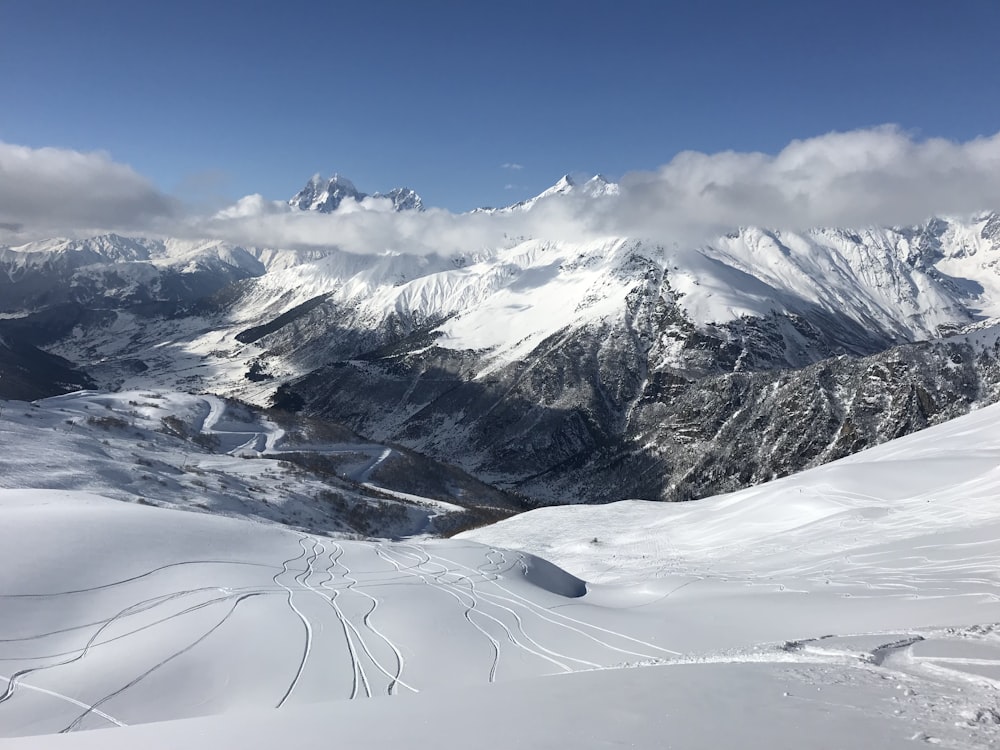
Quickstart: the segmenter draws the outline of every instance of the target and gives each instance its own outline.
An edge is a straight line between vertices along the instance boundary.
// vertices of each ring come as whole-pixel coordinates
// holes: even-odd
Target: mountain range
[[[1000,397],[997,320],[1000,315],[1000,215],[989,213],[967,218],[937,218],[912,227],[818,228],[807,231],[740,227],[698,246],[631,237],[578,240],[516,238],[500,246],[446,254],[353,254],[334,247],[301,250],[242,246],[224,242],[105,235],[79,240],[56,239],[0,249],[0,339],[4,353],[0,395],[25,398],[91,386],[109,390],[155,387],[213,393],[332,420],[371,440],[401,444],[535,503],[600,502],[629,498],[688,499],[756,483],[839,457],[971,410]],[[369,198],[344,177],[314,178],[288,202],[293,209],[326,213]],[[624,200],[617,185],[598,175],[579,184],[568,176],[532,199],[490,212],[532,211],[539,201],[558,201],[572,194],[595,200]],[[382,195],[399,211],[424,209],[418,194],[403,187]]]
[[[391,201],[394,210],[399,211],[409,210],[424,211],[422,198],[413,190],[405,187],[395,188],[384,194],[377,192],[370,196],[357,190],[351,181],[337,174],[325,180],[317,173],[299,192],[288,201],[289,206],[297,209],[329,213],[337,210],[345,199],[360,203],[366,198],[387,199]]]

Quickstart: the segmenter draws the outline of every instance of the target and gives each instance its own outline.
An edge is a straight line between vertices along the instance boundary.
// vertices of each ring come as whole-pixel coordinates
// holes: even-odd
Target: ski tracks
[[[613,651],[646,659],[659,658],[653,655],[640,653],[617,647],[586,632],[565,623],[570,623],[591,629],[670,656],[681,656],[680,652],[665,648],[570,616],[545,607],[512,591],[499,583],[499,577],[493,572],[489,583],[510,597],[480,591],[482,595],[520,605],[544,620],[577,633]],[[482,573],[482,571],[473,569],[444,557],[436,556],[437,559],[463,569],[473,574]],[[527,573],[526,564],[520,556],[518,562]],[[549,615],[558,618],[562,623],[552,619]]]
[[[492,645],[494,654],[488,677],[489,682],[495,682],[496,676],[500,660],[500,642],[496,639],[486,630],[473,620],[471,616],[476,607],[476,600],[473,596],[467,603],[461,594],[439,582],[433,583],[425,578],[422,574],[411,572],[412,568],[419,567],[419,563],[415,566],[404,567],[396,560],[380,545],[376,545],[375,552],[382,559],[389,563],[401,574],[415,578],[425,584],[439,589],[458,601],[464,608],[464,618],[477,630],[489,640]],[[508,636],[512,643],[516,644],[511,634],[507,631]],[[481,613],[490,619],[496,621],[491,616]],[[505,626],[500,622],[501,627],[506,630]]]
[[[308,660],[312,646],[313,630],[310,622],[294,603],[294,590],[279,581],[280,576],[289,572],[289,564],[303,558],[308,555],[305,543],[306,536],[300,535],[299,542],[302,551],[295,557],[284,561],[280,572],[276,573],[272,580],[277,585],[286,590],[288,607],[294,612],[304,627],[306,636],[300,661],[296,673],[276,706],[279,709],[289,698],[300,680]],[[312,571],[313,557],[307,564],[307,570]]]
[[[374,625],[371,618],[379,606],[379,600],[361,588],[360,582],[343,559],[345,552],[343,545],[330,541],[329,551],[324,542],[314,538],[310,567],[296,578],[296,583],[324,600],[331,608],[340,626],[347,648],[353,674],[351,699],[357,698],[363,692],[366,698],[374,694],[373,677],[365,666],[365,659],[387,679],[385,690],[388,695],[394,695],[400,687],[415,693],[420,691],[401,678],[406,662],[400,647]],[[370,604],[362,616],[360,628],[345,612],[339,600],[345,591],[351,591],[365,599]],[[386,666],[374,652],[362,630],[370,633],[383,643],[392,652],[395,663],[394,668]],[[324,571],[316,571],[314,563],[328,555],[328,564]],[[326,579],[314,584],[310,582],[310,577],[321,572],[326,572]],[[334,584],[340,580],[346,585],[339,587]]]
[[[518,593],[504,577],[528,568],[522,555],[489,548],[480,562],[462,563],[418,543],[342,543],[300,532],[294,538],[298,551],[281,562],[280,568],[245,561],[195,560],[172,563],[108,584],[48,594],[5,594],[8,600],[88,594],[136,582],[178,565],[251,565],[269,568],[270,584],[238,587],[209,586],[165,592],[130,604],[109,617],[2,642],[36,641],[56,634],[93,627],[85,642],[75,649],[57,648],[17,659],[36,663],[0,678],[0,706],[10,700],[19,688],[42,693],[81,709],[81,713],[62,731],[79,730],[87,717],[102,719],[112,725],[125,726],[126,721],[102,709],[111,701],[170,662],[191,651],[235,615],[240,603],[251,597],[276,597],[275,605],[286,609],[302,626],[301,648],[291,679],[282,685],[276,708],[286,705],[294,695],[305,700],[317,700],[317,685],[331,685],[325,671],[344,662],[328,663],[330,649],[346,648],[351,673],[349,698],[420,692],[404,674],[408,669],[404,647],[375,622],[389,619],[383,612],[388,600],[372,588],[404,585],[413,580],[444,593],[460,607],[464,619],[489,646],[488,668],[483,675],[488,683],[496,682],[503,664],[505,677],[537,673],[544,663],[546,673],[601,668],[621,663],[621,655],[640,660],[660,659],[680,653],[557,611],[526,592]],[[216,604],[227,608],[208,630],[200,630],[151,667],[138,669],[135,676],[94,702],[23,682],[30,674],[74,663],[98,649]],[[161,615],[145,616],[132,624],[127,620],[169,603],[177,604]],[[377,559],[381,564],[359,570],[356,562]],[[318,607],[312,596],[320,598],[327,606]],[[507,666],[511,654],[520,658]]]
[[[594,652],[589,652],[584,656],[574,656],[547,648],[525,631],[525,617],[530,616],[591,642],[597,647],[616,653],[645,660],[679,656],[679,652],[558,612],[513,591],[500,583],[500,571],[514,568],[501,550],[491,549],[486,556],[486,563],[477,570],[440,555],[431,555],[426,549],[413,545],[398,545],[414,551],[408,552],[398,551],[416,560],[415,568],[434,577],[437,583],[460,589],[480,605],[489,604],[507,613],[514,618],[519,632],[529,643],[548,654],[550,658],[528,649],[568,671],[572,671],[562,660],[573,662],[591,668],[603,666],[590,660]],[[501,593],[484,590],[483,584],[491,586]],[[433,571],[424,567],[432,563],[441,571]],[[524,561],[518,556],[516,563],[526,568]],[[454,577],[453,581],[442,580],[446,576]]]
[[[347,589],[371,601],[371,608],[363,615],[362,622],[365,627],[384,642],[394,654],[396,661],[396,671],[391,673],[371,654],[364,640],[356,630],[359,641],[373,663],[390,681],[387,688],[387,693],[391,696],[399,685],[415,693],[420,691],[400,679],[406,662],[399,647],[373,624],[371,619],[380,604],[378,599],[359,587],[359,581],[352,575],[351,571],[342,561],[344,550],[338,543],[332,543],[336,550],[336,557],[331,556],[331,573],[330,582],[333,580],[332,568],[335,563],[344,569],[343,577],[348,581]]]
[[[495,650],[495,659],[490,672],[490,681],[495,681],[501,651],[500,642],[477,621],[485,618],[498,626],[510,645],[546,661],[563,671],[573,671],[580,668],[599,668],[607,664],[598,663],[600,650],[642,659],[655,659],[658,653],[676,657],[678,652],[651,644],[636,638],[553,611],[498,584],[500,571],[513,568],[501,551],[493,549],[486,554],[486,563],[478,570],[438,555],[431,555],[424,547],[400,543],[389,550],[378,548],[377,553],[396,567],[399,572],[416,577],[425,583],[444,590],[464,606],[466,619],[489,640]],[[572,633],[576,642],[584,640],[594,644],[598,651],[589,648],[584,652],[569,653],[563,644],[573,640],[560,639],[561,651],[529,630],[543,622],[566,633]],[[494,587],[501,593],[483,590],[484,583]],[[404,568],[397,556],[413,562]],[[512,619],[514,624],[509,625],[499,618]]]

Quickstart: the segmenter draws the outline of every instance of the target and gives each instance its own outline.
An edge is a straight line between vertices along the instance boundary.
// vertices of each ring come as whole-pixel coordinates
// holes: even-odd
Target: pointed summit
[[[610,181],[601,174],[595,175],[582,185],[578,185],[570,175],[566,173],[556,183],[537,195],[531,198],[500,209],[478,209],[477,212],[505,212],[531,210],[538,201],[556,196],[575,195],[581,195],[592,198],[615,195],[619,195],[620,189],[618,184]]]
[[[314,175],[302,189],[288,201],[289,206],[300,210],[330,213],[336,210],[344,200],[353,200],[359,202],[370,196],[357,189],[353,182],[337,173],[325,180],[320,174]],[[422,211],[424,209],[421,197],[411,189],[403,187],[390,190],[387,194],[376,193],[371,197],[387,198],[391,200],[395,211],[414,210]]]
[[[562,195],[571,193],[577,185],[570,175],[568,174],[561,177],[555,184],[538,195],[534,200],[536,200],[554,195]]]
[[[581,189],[584,194],[591,197],[597,197],[611,195],[618,195],[620,192],[620,186],[616,183],[612,182],[601,174],[596,174],[583,185]]]
[[[414,190],[404,187],[391,189],[388,193],[375,193],[372,197],[381,198],[387,198],[391,200],[393,204],[394,210],[399,211],[413,210],[418,211],[424,211],[424,206],[421,197]]]

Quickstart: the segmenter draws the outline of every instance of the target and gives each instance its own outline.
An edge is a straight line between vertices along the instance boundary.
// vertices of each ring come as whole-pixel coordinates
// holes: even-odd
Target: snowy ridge
[[[1000,405],[993,405],[942,424],[805,472],[726,495],[680,504],[630,501],[601,506],[569,506],[535,510],[462,536],[487,543],[521,548],[543,556],[579,576],[595,581],[635,582],[651,575],[673,575],[676,565],[715,576],[736,576],[740,570],[751,569],[758,575],[785,570],[790,558],[818,574],[837,558],[838,575],[847,580],[855,573],[873,584],[878,556],[930,542],[948,529],[985,540],[1000,521],[994,493],[1000,485],[1000,431],[995,427]],[[960,548],[941,546],[939,554],[961,556]],[[969,564],[987,565],[987,559],[973,560]]]
[[[256,281],[236,316],[246,321],[263,311],[274,317],[322,293],[351,308],[356,319],[377,327],[395,315],[411,321],[449,320],[438,329],[437,346],[459,350],[490,351],[490,359],[513,361],[556,332],[571,327],[595,325],[625,313],[625,298],[637,288],[636,257],[661,275],[676,294],[677,302],[696,326],[723,324],[749,317],[760,318],[781,314],[844,317],[888,343],[929,339],[973,323],[973,313],[938,278],[908,264],[896,254],[906,237],[888,230],[868,232],[857,241],[838,231],[818,230],[810,234],[772,233],[750,227],[709,247],[683,250],[618,239],[580,243],[530,240],[458,268],[454,259],[397,255],[357,256],[335,251],[286,265],[278,255],[269,260],[269,273]],[[990,303],[981,295],[977,308]]]
[[[580,243],[532,240],[497,251],[486,259],[457,268],[446,259],[379,256],[361,261],[336,254],[270,275],[256,283],[262,289],[298,291],[283,302],[286,309],[322,293],[331,293],[336,301],[353,306],[359,319],[381,322],[394,315],[417,321],[449,320],[439,328],[438,347],[487,351],[512,362],[561,329],[588,324],[593,325],[625,313],[624,299],[637,288],[636,259],[662,276],[677,295],[677,301],[696,326],[723,324],[749,317],[760,318],[781,314],[846,318],[888,343],[929,339],[973,323],[974,317],[959,298],[935,277],[905,263],[895,252],[903,236],[887,231],[867,233],[861,241],[846,240],[841,232],[821,230],[808,234],[772,233],[749,227],[737,235],[701,249],[668,249],[648,243],[618,239]],[[260,299],[256,295],[249,307],[259,311]]]

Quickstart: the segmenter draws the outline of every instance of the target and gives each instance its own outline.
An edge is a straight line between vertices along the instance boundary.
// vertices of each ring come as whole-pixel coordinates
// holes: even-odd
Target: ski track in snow
[[[80,708],[82,708],[116,726],[121,727],[129,726],[128,725],[100,709],[61,693],[36,686],[27,683],[22,680],[20,683],[21,688],[49,696],[69,703]],[[10,679],[0,674],[0,679],[10,683]]]
[[[387,687],[387,695],[393,695],[397,685],[404,687],[413,692],[420,692],[402,680],[402,676],[405,660],[401,651],[397,645],[373,625],[371,619],[379,605],[379,600],[362,589],[359,585],[359,581],[351,576],[351,571],[342,561],[344,551],[342,547],[334,542],[333,546],[336,551],[336,558],[331,554],[331,563],[329,583],[334,580],[332,569],[335,563],[344,569],[343,577],[349,581],[346,589],[362,596],[371,601],[372,607],[362,616],[362,622],[365,627],[384,642],[394,654],[396,661],[396,669],[394,673],[386,669],[371,653],[366,643],[357,630],[353,628],[366,654],[373,663],[390,681]]]
[[[230,619],[241,602],[259,594],[253,592],[238,596],[228,611],[216,624],[187,645],[140,674],[116,690],[106,695],[92,705],[87,707],[72,723],[59,732],[66,733],[78,729],[86,717],[104,704],[118,696],[170,662],[189,652],[204,641]]]
[[[426,584],[448,594],[463,606],[465,619],[489,639],[494,648],[495,657],[490,669],[490,681],[495,681],[500,657],[499,641],[495,638],[483,627],[471,620],[474,613],[496,624],[511,645],[527,653],[560,667],[565,671],[572,671],[569,667],[531,648],[520,641],[509,626],[493,615],[484,610],[484,602],[471,591],[442,579],[450,572],[443,565],[441,571],[431,571],[422,569],[431,560],[425,555],[423,560],[419,555],[398,550],[401,555],[412,556],[416,561],[413,566],[417,573],[401,567],[401,572],[414,577]],[[434,580],[428,581],[427,575]]]
[[[54,713],[48,732],[70,732],[93,727],[93,719],[122,727],[134,722],[129,713],[130,695],[141,685],[156,684],[180,662],[187,671],[197,664],[209,638],[225,625],[231,638],[249,623],[242,604],[253,598],[256,617],[264,606],[279,629],[264,639],[280,638],[282,654],[296,654],[290,677],[272,669],[270,678],[281,687],[272,708],[330,698],[348,699],[419,692],[430,664],[423,660],[413,672],[406,654],[415,653],[393,594],[396,589],[429,601],[440,618],[453,607],[488,651],[459,670],[468,680],[489,683],[505,678],[604,668],[620,662],[622,656],[648,659],[654,652],[629,651],[617,640],[631,637],[602,628],[587,631],[582,623],[500,584],[509,575],[521,580],[520,553],[510,557],[497,548],[461,545],[464,564],[417,543],[337,541],[319,536],[278,531],[296,550],[278,562],[202,557],[149,566],[105,582],[80,579],[87,585],[54,587],[55,591],[8,591],[0,594],[6,610],[60,608],[60,602],[74,602],[76,617],[57,626],[0,633],[0,663],[13,664],[0,698],[0,736],[15,725],[22,695],[34,692],[80,710],[72,717]],[[350,675],[349,693],[337,695],[335,674]],[[75,675],[94,673],[95,678],[62,682],[63,670],[72,668]],[[212,698],[192,683],[191,702]],[[195,580],[206,585],[177,586],[178,582]],[[140,658],[149,644],[157,644],[147,658]],[[103,677],[105,665],[120,665]],[[318,648],[325,654],[322,663],[315,658]],[[134,658],[134,672],[124,667]],[[308,601],[323,601],[323,610]]]
[[[298,555],[283,562],[282,570],[273,577],[273,582],[287,591],[287,605],[296,615],[305,629],[305,641],[303,645],[302,655],[295,674],[291,682],[278,702],[276,707],[280,708],[292,694],[304,670],[309,657],[312,645],[313,630],[310,622],[294,604],[294,590],[279,581],[280,576],[289,572],[289,564],[305,557],[308,553],[304,542],[305,536],[300,534],[299,543],[301,551]]]
[[[481,585],[476,589],[479,596],[506,602],[519,607],[531,615],[565,630],[578,634],[609,650],[632,656],[648,659],[656,657],[649,654],[640,653],[617,647],[567,623],[571,622],[575,624],[593,628],[606,634],[637,643],[665,654],[678,655],[680,652],[662,648],[568,616],[562,613],[549,610],[511,591],[498,583],[499,577],[496,571],[491,571],[486,577],[484,583],[488,583],[509,596],[504,596],[484,591]],[[485,574],[482,569],[476,570],[439,555],[430,559],[443,562],[455,567],[463,569],[473,574]],[[565,657],[598,669],[600,665],[571,657]],[[473,578],[455,573],[451,573],[469,582],[470,590],[474,587]],[[512,610],[501,605],[497,605],[511,612],[521,626],[521,618]],[[498,565],[487,556],[490,566]],[[563,623],[549,616],[547,612],[559,618]],[[503,558],[503,553],[493,549],[490,553],[499,553]],[[518,554],[518,562],[524,566],[523,560]]]
[[[481,626],[472,620],[471,614],[475,607],[475,599],[467,604],[459,595],[443,586],[437,586],[443,591],[456,600],[464,607],[463,617],[479,632],[489,640],[493,648],[494,656],[488,674],[488,682],[495,682],[500,659],[500,642]],[[376,554],[382,559],[390,563],[399,573],[416,578],[424,584],[434,585],[421,575],[410,572],[388,554],[386,550],[380,544],[375,547]]]
[[[331,597],[307,585],[308,575],[301,582],[311,591],[327,601],[334,610],[343,630],[351,660],[353,676],[352,690],[349,697],[353,699],[357,698],[359,693],[359,686],[363,688],[367,698],[372,696],[369,680],[360,659],[354,640],[356,638],[363,651],[371,657],[369,652],[356,628],[344,614],[341,608],[336,601],[340,594],[339,590],[334,589]],[[351,570],[338,561],[343,551],[338,548],[336,555],[330,554],[330,564],[326,570],[330,578],[319,586],[323,587],[334,580],[333,568],[340,564],[348,576]],[[314,539],[314,546],[323,547],[318,541]]]
[[[443,558],[435,558],[430,555],[426,555],[426,561],[418,563],[418,567],[433,564],[440,566],[441,570],[437,577],[438,581],[457,589],[463,584],[468,584],[468,595],[476,601],[478,605],[490,604],[503,612],[509,613],[515,622],[517,631],[524,640],[536,648],[529,647],[518,641],[519,646],[526,651],[542,658],[559,667],[566,672],[574,671],[565,661],[573,661],[587,667],[597,668],[599,665],[591,661],[577,658],[549,649],[539,643],[526,632],[523,618],[513,609],[504,605],[484,600],[473,578],[456,572],[443,563]],[[444,581],[445,576],[453,576],[456,581]]]
[[[653,650],[672,655],[679,655],[680,652],[663,648],[569,616],[557,611],[545,608],[511,591],[498,583],[499,577],[496,571],[491,571],[489,581],[493,586],[509,595],[507,597],[480,591],[481,595],[502,600],[525,608],[539,618],[576,633],[606,648],[626,655],[649,659],[655,657],[614,646],[578,628],[564,623],[570,622],[597,630],[611,636],[639,644]],[[439,556],[438,559],[469,571],[474,572],[468,567]],[[558,622],[544,613],[549,613],[565,622]],[[504,554],[496,550],[490,552],[499,553],[502,559]],[[524,565],[523,560],[519,556],[519,562]]]

